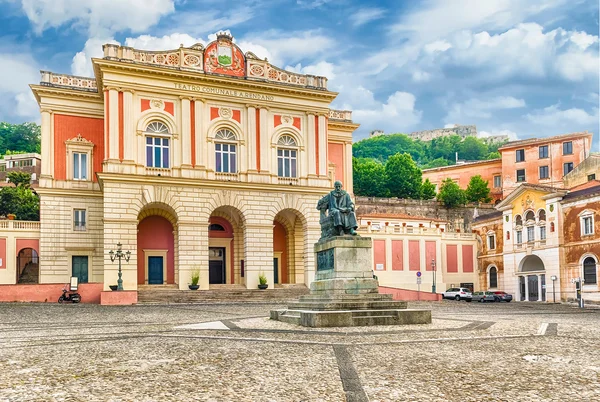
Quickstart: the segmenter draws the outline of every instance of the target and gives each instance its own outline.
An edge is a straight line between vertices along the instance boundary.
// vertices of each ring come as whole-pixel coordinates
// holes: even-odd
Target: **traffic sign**
[[[420,285],[422,280],[422,278],[418,277],[417,280],[417,284]]]
[[[419,277],[420,279],[421,275],[421,271],[417,271],[416,273],[417,277]]]

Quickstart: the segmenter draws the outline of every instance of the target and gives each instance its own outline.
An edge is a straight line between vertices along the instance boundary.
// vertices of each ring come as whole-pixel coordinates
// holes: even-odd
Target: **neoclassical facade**
[[[43,72],[41,84],[31,86],[40,106],[42,121],[42,161],[39,191],[41,201],[40,256],[40,283],[66,283],[72,274],[82,281],[104,283],[104,290],[117,282],[118,265],[108,255],[119,244],[132,253],[129,261],[122,261],[124,289],[135,290],[141,285],[175,284],[180,290],[188,287],[193,270],[199,270],[201,290],[212,284],[241,284],[256,289],[259,273],[266,275],[270,284],[299,283],[310,284],[314,275],[313,245],[320,236],[317,200],[330,190],[334,180],[344,181],[345,189],[352,193],[352,132],[359,126],[351,121],[351,112],[330,110],[330,104],[338,94],[327,90],[327,78],[289,72],[278,68],[248,52],[244,54],[228,34],[220,33],[213,43],[166,51],[143,51],[111,44],[104,46],[104,58],[92,60],[95,77],[87,78]]]

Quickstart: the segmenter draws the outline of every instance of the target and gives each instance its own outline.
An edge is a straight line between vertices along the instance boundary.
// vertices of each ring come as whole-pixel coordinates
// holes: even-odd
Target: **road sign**
[[[416,274],[419,279],[421,276],[421,271],[417,271],[417,272]]]
[[[422,278],[418,277],[417,280],[417,284],[420,285],[422,280]]]

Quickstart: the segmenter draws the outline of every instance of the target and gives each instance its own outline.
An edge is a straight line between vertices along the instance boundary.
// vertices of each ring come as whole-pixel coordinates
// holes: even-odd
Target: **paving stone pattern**
[[[217,303],[115,307],[91,305],[26,304],[0,303],[0,401],[399,401],[600,401],[600,309],[579,309],[571,305],[550,305],[530,303],[487,304],[445,301],[409,303],[409,308],[432,309],[433,323],[426,325],[311,329],[268,320],[269,311],[282,305],[261,303]],[[207,323],[206,329],[182,329],[189,325]]]

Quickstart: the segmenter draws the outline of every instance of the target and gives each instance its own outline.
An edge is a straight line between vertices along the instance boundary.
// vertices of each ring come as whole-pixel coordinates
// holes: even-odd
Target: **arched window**
[[[545,222],[546,220],[546,213],[544,209],[541,209],[538,213],[538,221],[543,222],[541,221]]]
[[[519,215],[518,214],[515,218],[515,225],[518,226],[522,226],[522,217]]]
[[[526,223],[530,222],[531,221],[535,221],[535,216],[534,212],[530,210],[526,213],[525,218]]]
[[[279,177],[297,177],[297,156],[298,148],[296,140],[291,135],[284,135],[279,138],[277,145],[278,174]]]
[[[149,123],[145,130],[146,134],[146,167],[165,168],[170,168],[170,139],[168,127],[163,123],[158,121],[154,121]]]
[[[215,171],[221,173],[237,173],[237,139],[235,133],[229,129],[224,128],[217,131],[215,135]]]
[[[496,267],[491,267],[489,271],[489,288],[497,288],[498,284],[497,269]]]
[[[209,227],[209,231],[220,231],[224,232],[225,230],[225,229],[222,225],[218,224],[210,224]]]
[[[584,260],[583,264],[584,280],[584,284],[597,284],[597,271],[596,262],[593,257],[588,257]]]

